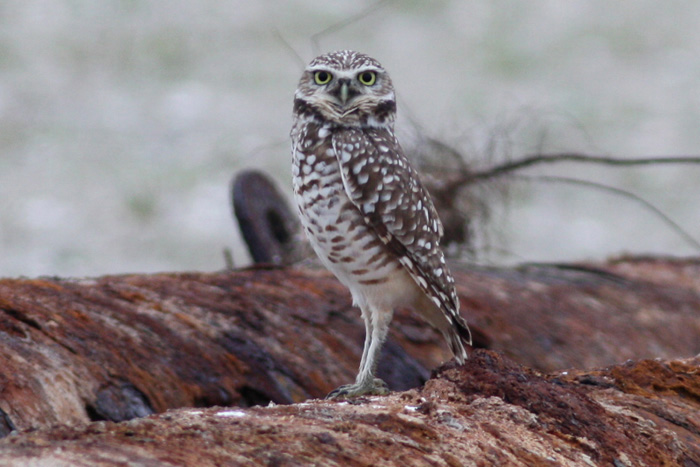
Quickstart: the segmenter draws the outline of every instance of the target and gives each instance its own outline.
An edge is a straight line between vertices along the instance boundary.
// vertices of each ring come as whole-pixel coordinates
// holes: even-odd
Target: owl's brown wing
[[[409,163],[392,132],[382,128],[362,129],[343,129],[335,130],[332,137],[333,148],[340,165],[343,183],[347,193],[366,221],[375,231],[383,243],[389,247],[419,286],[435,304],[441,308],[452,323],[466,328],[466,324],[459,314],[459,303],[452,276],[446,266],[443,253],[439,247],[439,241],[443,234],[443,228],[431,199],[420,181],[417,173]]]

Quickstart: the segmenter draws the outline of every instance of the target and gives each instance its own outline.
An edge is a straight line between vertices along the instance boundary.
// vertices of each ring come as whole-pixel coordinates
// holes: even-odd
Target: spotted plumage
[[[374,376],[379,353],[395,308],[409,305],[444,335],[456,359],[461,363],[468,357],[463,343],[472,344],[468,328],[459,311],[459,302],[452,277],[439,244],[443,231],[438,215],[416,172],[406,158],[394,134],[396,105],[393,87],[388,74],[376,60],[354,51],[339,51],[320,56],[312,61],[304,72],[294,98],[294,124],[291,132],[292,144],[294,193],[303,227],[313,248],[321,260],[351,292],[355,304],[360,307],[367,332],[360,369],[355,383],[337,389],[330,395],[348,397],[368,393],[385,393],[386,385]]]

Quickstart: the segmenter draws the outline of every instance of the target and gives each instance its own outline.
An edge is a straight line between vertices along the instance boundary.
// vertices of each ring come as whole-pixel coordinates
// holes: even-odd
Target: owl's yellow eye
[[[314,73],[314,80],[316,84],[320,85],[324,85],[330,82],[332,78],[332,74],[326,71],[318,71]]]
[[[375,84],[376,80],[376,72],[367,71],[363,72],[358,75],[358,80],[363,84],[369,86]]]

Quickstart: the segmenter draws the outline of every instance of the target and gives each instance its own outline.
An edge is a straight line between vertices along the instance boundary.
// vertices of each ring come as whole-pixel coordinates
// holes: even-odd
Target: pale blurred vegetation
[[[93,275],[110,273],[223,268],[222,248],[232,246],[237,264],[247,261],[229,210],[228,182],[237,169],[255,167],[268,171],[289,192],[289,134],[292,95],[303,63],[289,49],[296,50],[304,62],[314,57],[313,35],[356,14],[374,2],[245,1],[31,0],[0,3],[0,275]],[[319,51],[352,47],[377,57],[391,73],[399,95],[400,129],[407,142],[418,135],[436,137],[459,149],[477,166],[526,153],[567,150],[622,156],[698,154],[700,146],[700,2],[516,1],[492,0],[415,2],[395,0],[342,28],[335,28],[317,37]],[[493,250],[478,258],[483,261],[600,259],[618,252],[696,254],[680,237],[634,203],[580,187],[520,183],[511,190],[507,205],[497,198],[491,222]],[[700,169],[687,167],[616,169],[562,165],[537,172],[587,178],[631,190],[654,203],[691,233],[699,233]]]

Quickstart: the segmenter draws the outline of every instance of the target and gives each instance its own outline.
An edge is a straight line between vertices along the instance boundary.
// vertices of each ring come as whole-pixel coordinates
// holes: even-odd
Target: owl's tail
[[[459,364],[463,364],[469,356],[463,344],[472,345],[472,339],[471,332],[465,320],[461,316],[455,320],[454,325],[450,328],[448,332],[444,333],[447,342],[455,358]]]

